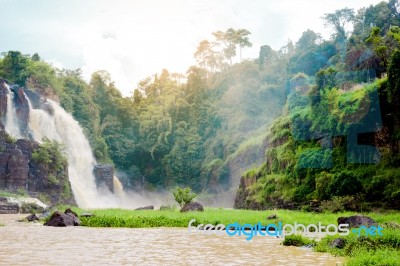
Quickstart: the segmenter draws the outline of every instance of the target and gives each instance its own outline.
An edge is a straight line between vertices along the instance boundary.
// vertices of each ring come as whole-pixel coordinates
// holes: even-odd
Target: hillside
[[[178,186],[190,186],[194,191],[215,194],[234,193],[240,183],[236,207],[257,208],[299,206],[311,200],[323,201],[346,197],[373,202],[383,197],[390,206],[398,206],[397,176],[396,172],[398,147],[398,63],[397,59],[400,39],[400,19],[395,0],[356,10],[345,8],[324,15],[322,22],[333,35],[324,41],[319,33],[306,29],[296,42],[289,41],[277,51],[266,45],[260,46],[259,58],[242,60],[242,50],[252,46],[250,32],[245,29],[230,29],[211,33],[211,39],[201,41],[193,54],[198,64],[189,67],[186,73],[171,73],[165,69],[132,85],[132,96],[123,97],[108,73],[102,70],[93,73],[90,81],[85,81],[80,70],[57,69],[42,59],[38,54],[26,55],[18,51],[3,52],[0,61],[0,75],[11,84],[17,84],[31,89],[45,98],[55,100],[78,121],[90,143],[96,161],[100,163],[112,163],[125,188],[129,190],[163,190]],[[385,187],[384,182],[394,183],[394,188]],[[243,172],[252,168],[249,172],[240,180]]]

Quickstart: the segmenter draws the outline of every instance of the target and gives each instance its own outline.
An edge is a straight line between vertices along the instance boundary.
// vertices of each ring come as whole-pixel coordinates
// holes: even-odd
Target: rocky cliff
[[[68,177],[68,166],[66,162],[63,166],[61,170],[54,171],[49,163],[42,160],[34,160],[31,156],[41,148],[39,143],[35,141],[27,139],[16,139],[8,134],[5,130],[4,124],[7,107],[7,95],[8,91],[5,85],[4,80],[0,78],[0,190],[4,190],[13,192],[20,191],[25,191],[31,196],[36,197],[41,194],[46,197],[52,204],[59,203],[74,203],[71,187]],[[10,86],[11,93],[14,93],[14,102],[21,132],[24,136],[28,136],[29,105],[24,93],[24,89],[18,86]],[[40,95],[35,94],[32,99],[40,100]],[[33,95],[35,92],[29,91],[28,93]]]

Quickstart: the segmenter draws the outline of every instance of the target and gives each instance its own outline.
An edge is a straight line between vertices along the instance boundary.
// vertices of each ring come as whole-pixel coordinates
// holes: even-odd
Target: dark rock
[[[76,217],[78,217],[78,215],[73,211],[69,208],[68,208],[63,212],[66,214],[71,214],[75,216]]]
[[[101,165],[103,164],[99,164],[94,166],[93,172],[96,180],[96,183],[97,187],[105,187],[109,189],[110,191],[114,192],[113,180],[114,176],[114,169],[112,165],[111,164],[107,164]]]
[[[11,90],[14,94],[14,102],[16,110],[16,114],[19,120],[20,124],[21,133],[25,136],[29,135],[28,134],[29,109],[29,104],[27,99],[25,96],[23,88],[17,85],[14,85],[10,87]]]
[[[79,216],[81,217],[90,218],[88,217],[92,217],[95,215],[91,213],[83,213]]]
[[[184,205],[180,211],[180,212],[197,211],[204,211],[204,209],[202,205],[200,203],[196,202],[190,202],[192,203],[187,203]]]
[[[79,226],[81,222],[78,218],[71,213],[66,214],[58,211],[55,211],[51,216],[49,220],[43,225],[47,226],[62,227],[69,226]]]
[[[267,218],[267,220],[270,220],[277,219],[277,215],[275,214],[271,214],[273,215],[269,215]]]
[[[29,166],[28,168],[29,160],[26,155],[23,154],[22,151],[15,146],[10,145],[10,149],[4,152],[0,156],[0,163],[5,161],[7,162],[5,172],[6,177],[6,181],[5,188],[10,191],[25,190],[28,178]]]
[[[154,210],[154,206],[152,205],[149,206],[141,207],[134,209],[137,210]]]
[[[30,222],[39,220],[39,219],[36,215],[35,213],[34,213],[30,215],[25,218],[26,220]]]
[[[42,109],[52,116],[54,115],[54,109],[52,105],[48,102],[44,102],[42,105],[42,106],[41,110]]]
[[[337,219],[338,225],[343,224],[349,224],[349,228],[356,228],[362,226],[370,227],[371,226],[377,226],[378,224],[371,218],[366,216],[356,215],[354,216],[344,217],[340,217]]]
[[[167,205],[164,205],[160,206],[159,210],[173,210],[177,208],[174,206]]]
[[[337,248],[341,249],[345,247],[346,243],[345,239],[339,238],[334,239],[330,244],[330,247],[333,248]]]
[[[5,82],[1,77],[0,80],[0,117],[4,117],[6,113],[7,107],[7,97],[8,91],[6,87],[5,86]]]
[[[26,139],[19,139],[15,141],[4,131],[4,126],[0,121],[0,190],[4,190],[12,192],[20,190],[25,191],[32,197],[38,197],[39,194],[44,194],[48,196],[51,203],[55,205],[60,203],[71,204],[75,204],[68,176],[68,165],[65,165],[63,170],[60,170],[57,174],[57,184],[51,182],[49,178],[50,172],[48,165],[38,162],[32,161],[32,154],[39,146],[38,142],[33,141]],[[22,134],[28,138],[28,132],[29,104],[27,98],[28,96],[34,108],[40,108],[46,103],[40,95],[30,90],[21,88],[18,85],[10,86],[11,93],[14,95],[13,100],[17,115],[21,128]],[[8,95],[9,91],[4,80],[0,78],[0,118],[3,118],[6,113]],[[33,210],[33,212],[41,212],[40,211]],[[31,212],[29,209],[25,212]],[[45,107],[51,112],[49,108]],[[21,211],[21,205],[19,210]]]
[[[25,95],[28,97],[32,105],[32,108],[36,109],[40,109],[42,105],[44,102],[44,100],[41,96],[41,95],[29,89],[25,88],[24,89]]]
[[[0,198],[0,214],[17,214],[19,211],[19,207],[18,203],[13,202],[9,202],[7,198],[1,197]]]

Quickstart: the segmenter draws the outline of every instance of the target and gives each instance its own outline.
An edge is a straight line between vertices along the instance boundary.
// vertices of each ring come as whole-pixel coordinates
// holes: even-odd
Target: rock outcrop
[[[13,202],[9,202],[7,198],[1,197],[0,198],[0,214],[15,214],[19,212],[19,206],[17,203]]]
[[[337,219],[338,225],[343,224],[349,224],[349,228],[356,228],[362,226],[370,227],[371,226],[376,226],[378,225],[376,221],[375,221],[371,218],[366,216],[356,215],[354,216],[344,217],[340,217]]]
[[[72,212],[68,212],[64,213],[57,211],[55,211],[51,216],[49,220],[43,225],[48,226],[61,227],[70,226],[78,226],[82,223],[81,222],[77,216]]]
[[[3,123],[1,121],[5,121],[7,109],[7,94],[9,93],[3,79],[0,78],[0,189],[12,192],[21,191],[26,191],[31,197],[37,197],[41,194],[47,195],[52,204],[63,203],[74,204],[74,201],[68,176],[68,167],[66,164],[63,170],[56,174],[56,182],[54,182],[54,176],[50,174],[49,166],[41,162],[32,160],[32,155],[39,147],[39,143],[28,139],[29,104],[24,92],[30,97],[33,106],[43,106],[46,102],[39,95],[32,91],[16,86],[10,86],[11,93],[14,93],[14,103],[22,135],[26,137],[27,139],[20,139],[16,140],[5,131]],[[52,112],[49,108],[48,112]]]
[[[14,85],[10,87],[11,90],[14,95],[14,102],[16,109],[16,114],[20,123],[20,125],[21,133],[25,136],[29,135],[28,134],[29,111],[29,104],[27,98],[26,98],[24,93],[24,89],[17,85]]]
[[[200,203],[196,202],[189,202],[191,203],[186,203],[182,208],[180,211],[181,212],[198,211],[204,211],[204,209],[202,205]]]
[[[96,181],[97,188],[98,187],[105,187],[109,189],[110,191],[114,192],[113,178],[114,176],[114,169],[112,165],[110,164],[97,164],[96,166],[95,164],[93,171]]]

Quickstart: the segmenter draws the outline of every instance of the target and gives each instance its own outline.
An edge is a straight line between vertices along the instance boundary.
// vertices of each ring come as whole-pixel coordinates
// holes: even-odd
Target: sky
[[[346,7],[357,9],[374,4],[378,4],[380,0],[230,0],[82,0],[0,0],[0,52],[6,52],[10,50],[17,50],[25,54],[37,53],[45,60],[60,68],[74,69],[82,68],[84,80],[89,81],[93,72],[100,70],[108,71],[117,88],[126,96],[130,96],[140,80],[160,72],[164,68],[172,72],[185,73],[188,68],[196,63],[193,55],[200,41],[213,38],[211,33],[219,30],[224,31],[229,28],[243,28],[251,31],[250,40],[254,46],[243,50],[243,58],[257,58],[260,46],[267,44],[276,50],[285,45],[289,39],[296,42],[303,32],[309,29],[322,34],[323,38],[329,38],[331,33],[329,29],[324,28],[321,18],[324,14]]]

